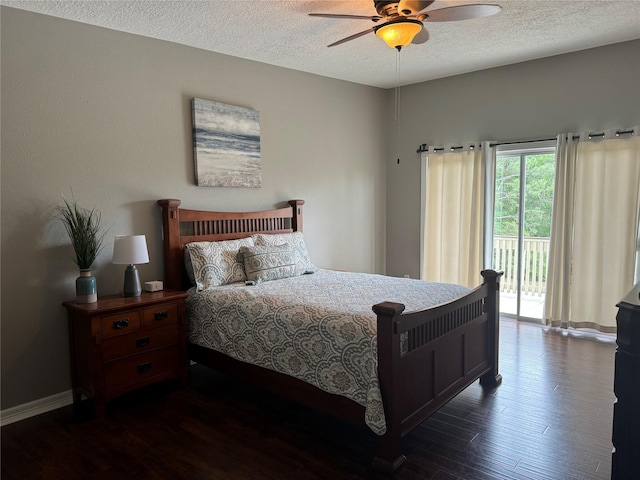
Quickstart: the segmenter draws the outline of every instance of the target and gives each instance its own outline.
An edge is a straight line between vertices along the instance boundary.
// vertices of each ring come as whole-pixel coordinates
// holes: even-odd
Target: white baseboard
[[[8,408],[0,411],[0,426],[4,426],[28,418],[57,409],[64,407],[73,403],[73,395],[71,390],[64,392],[13,407]]]

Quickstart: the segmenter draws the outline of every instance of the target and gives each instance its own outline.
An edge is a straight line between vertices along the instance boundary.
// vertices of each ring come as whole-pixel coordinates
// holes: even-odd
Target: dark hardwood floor
[[[176,390],[175,385],[154,386],[110,402],[104,419],[92,419],[87,414],[75,419],[71,406],[2,427],[2,479],[257,479],[301,479],[386,478],[369,468],[375,449],[375,436],[366,429],[347,425],[197,365],[192,367],[190,388]],[[615,344],[565,336],[531,325],[504,319],[501,323],[500,369],[504,383],[494,391],[484,392],[476,382],[411,433],[402,441],[407,460],[395,479],[472,480],[495,479],[559,480],[576,479],[609,479],[611,464],[611,434],[614,397],[612,392]]]

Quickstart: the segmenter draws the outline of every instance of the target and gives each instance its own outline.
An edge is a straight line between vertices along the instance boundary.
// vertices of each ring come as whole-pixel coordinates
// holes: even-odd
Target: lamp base
[[[141,295],[141,285],[139,277],[138,271],[135,265],[129,265],[125,271],[124,287],[123,292],[125,297],[135,297]]]

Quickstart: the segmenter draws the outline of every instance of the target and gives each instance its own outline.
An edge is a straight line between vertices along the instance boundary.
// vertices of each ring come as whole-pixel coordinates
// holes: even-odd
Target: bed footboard
[[[378,352],[378,372],[388,431],[381,437],[378,453],[374,461],[374,468],[390,473],[399,468],[406,459],[401,450],[401,438],[479,377],[483,387],[494,388],[502,382],[498,369],[499,309],[499,278],[503,273],[485,269],[482,273],[485,282],[465,296],[448,303],[422,311],[404,314],[404,305],[390,302],[375,305],[373,309],[377,316]]]

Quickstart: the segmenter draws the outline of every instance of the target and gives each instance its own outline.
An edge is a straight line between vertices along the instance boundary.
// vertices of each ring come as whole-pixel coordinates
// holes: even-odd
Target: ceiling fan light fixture
[[[389,22],[374,28],[375,34],[385,42],[391,48],[399,49],[410,44],[418,33],[423,29],[423,25],[420,21],[411,19],[403,19],[397,21]]]

